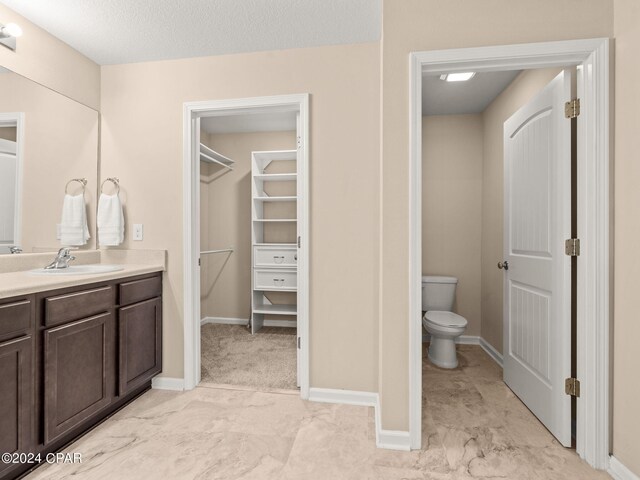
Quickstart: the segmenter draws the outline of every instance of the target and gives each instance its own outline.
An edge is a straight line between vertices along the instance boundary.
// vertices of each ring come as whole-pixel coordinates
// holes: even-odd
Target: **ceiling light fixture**
[[[449,82],[456,82],[467,81],[475,76],[476,72],[464,72],[460,73],[456,73],[444,74],[440,76],[440,79]]]
[[[23,31],[21,27],[14,23],[9,23],[5,25],[0,24],[0,44],[1,44],[12,50],[16,50],[16,38],[22,36]]]

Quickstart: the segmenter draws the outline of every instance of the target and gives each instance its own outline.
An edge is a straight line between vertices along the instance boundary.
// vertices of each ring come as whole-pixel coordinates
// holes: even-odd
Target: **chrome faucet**
[[[48,269],[63,269],[69,267],[68,262],[76,259],[76,257],[70,254],[71,248],[67,247],[64,247],[59,250],[57,255],[55,259],[48,265],[43,268]]]
[[[23,250],[18,246],[10,246],[9,249],[10,253],[13,254],[17,254],[22,253]]]

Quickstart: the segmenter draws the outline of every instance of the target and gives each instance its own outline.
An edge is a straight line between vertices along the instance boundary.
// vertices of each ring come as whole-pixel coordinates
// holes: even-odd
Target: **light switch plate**
[[[143,239],[143,224],[134,224],[133,240],[136,241],[142,241]]]

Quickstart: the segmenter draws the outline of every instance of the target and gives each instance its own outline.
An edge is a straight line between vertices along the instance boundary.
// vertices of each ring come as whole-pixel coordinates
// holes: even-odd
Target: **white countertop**
[[[25,261],[24,266],[29,265],[27,270],[15,271],[0,273],[0,299],[69,287],[89,284],[146,274],[165,270],[165,251],[122,251],[103,252],[97,263],[93,257],[94,263],[115,264],[122,266],[122,270],[104,273],[71,275],[47,275],[28,273],[34,267]]]
[[[0,273],[0,299],[74,286],[89,284],[116,279],[123,278],[156,272],[165,270],[163,265],[140,265],[132,264],[130,265],[122,265],[123,269],[118,271],[98,274],[64,275],[65,276],[51,275],[52,276],[34,274],[24,271],[20,272]]]

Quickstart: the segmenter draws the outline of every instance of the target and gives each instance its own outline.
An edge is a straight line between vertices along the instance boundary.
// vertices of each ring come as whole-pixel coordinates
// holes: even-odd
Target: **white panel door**
[[[17,158],[15,154],[6,153],[0,152],[0,253],[9,253],[8,246],[12,246],[16,244],[16,233],[15,229],[16,213],[16,192]]]
[[[564,382],[571,372],[571,262],[564,252],[564,240],[571,237],[571,121],[564,117],[564,105],[571,95],[571,72],[563,71],[536,96],[504,123],[504,149],[505,217],[504,260],[508,262],[504,285],[504,381],[563,445],[571,446],[571,401],[564,391]]]

